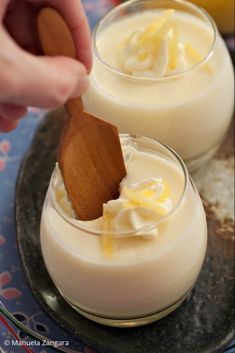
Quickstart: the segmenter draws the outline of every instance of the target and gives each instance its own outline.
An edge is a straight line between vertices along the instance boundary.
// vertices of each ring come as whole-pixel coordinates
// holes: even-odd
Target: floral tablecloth
[[[93,351],[85,346],[78,340],[73,339],[59,327],[44,313],[32,295],[27,283],[21,264],[17,248],[16,239],[16,232],[14,214],[14,198],[16,181],[21,161],[30,144],[36,128],[45,112],[31,108],[16,130],[8,134],[0,134],[0,301],[18,320],[40,334],[55,341],[61,341],[64,346],[72,346],[77,352],[84,353],[92,353]],[[38,345],[35,341],[33,346],[22,346],[19,341],[26,337],[19,329],[15,327],[4,317],[0,315],[0,352],[4,353],[16,353],[24,351],[30,352],[41,353],[51,352],[53,350],[48,346]],[[84,6],[88,16],[91,28],[93,28],[98,19],[104,15],[117,1],[113,0],[84,0]],[[230,38],[228,43],[232,48],[234,45],[234,39]],[[229,353],[234,352],[234,347],[229,348],[225,351]]]

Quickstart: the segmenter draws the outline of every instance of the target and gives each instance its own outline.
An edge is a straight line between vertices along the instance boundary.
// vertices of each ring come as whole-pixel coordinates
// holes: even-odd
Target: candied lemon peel
[[[162,27],[171,17],[175,11],[176,10],[170,9],[168,10],[167,10],[154,21],[147,26],[139,36],[138,45],[141,46],[144,44],[146,44],[151,41],[155,39],[156,35],[158,32]]]
[[[152,218],[154,221],[154,217],[158,215],[162,217],[168,214],[171,208],[171,206],[169,210],[169,205],[166,205],[166,202],[169,202],[170,190],[169,186],[166,181],[164,181],[160,178],[152,178],[148,181],[143,181],[139,183],[130,185],[129,187],[123,187],[122,191],[120,196],[119,203],[120,211],[123,212],[125,210],[133,210],[137,212],[144,209],[150,212]],[[103,225],[102,244],[103,252],[106,257],[111,257],[113,254],[113,237],[112,232],[113,226],[113,222],[117,214],[112,212],[107,208],[108,202],[103,209]],[[117,202],[117,200],[111,200],[112,203]]]
[[[135,31],[121,43],[122,57],[122,64],[126,72],[135,75],[136,71],[145,72],[149,75],[149,71],[153,70],[153,74],[159,72],[155,69],[160,63],[156,61],[159,55],[164,57],[166,65],[163,64],[163,76],[167,76],[175,73],[180,60],[179,58],[183,50],[183,56],[189,60],[194,65],[202,61],[202,57],[193,46],[189,43],[184,44],[180,42],[180,33],[177,22],[172,17],[176,10],[172,9],[167,9],[158,18],[142,29]],[[205,67],[210,70],[209,63]],[[164,53],[165,43],[167,52]],[[142,63],[142,66],[137,64],[137,62]],[[133,69],[129,66],[133,65]]]
[[[129,188],[124,188],[123,193],[126,197],[128,201],[122,205],[126,208],[142,207],[156,212],[162,216],[166,215],[169,212],[163,208],[161,204],[165,202],[169,196],[170,193],[168,184],[165,181],[160,183],[164,187],[162,192],[160,196],[156,198],[156,192],[154,189],[155,186],[157,186],[157,182],[151,181],[143,186],[141,185],[135,188],[127,189]]]
[[[111,229],[112,229],[111,224],[113,217],[111,213],[106,211],[104,211],[103,216],[103,227],[102,242],[102,246],[104,254],[107,257],[111,257],[113,254],[113,247],[112,234],[110,233]]]

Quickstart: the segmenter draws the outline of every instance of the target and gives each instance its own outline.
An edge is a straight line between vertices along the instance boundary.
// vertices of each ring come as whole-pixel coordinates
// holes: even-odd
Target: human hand
[[[90,71],[92,63],[89,26],[80,0],[0,0],[0,131],[5,132],[13,130],[18,125],[18,120],[26,114],[27,106],[32,106],[44,108],[54,108],[61,105],[70,98],[79,96],[85,91],[88,86],[88,79],[87,75]],[[37,39],[36,30],[36,18],[38,11],[43,6],[49,6],[53,7],[61,13],[71,30],[77,53],[77,61],[66,57],[48,57],[40,55],[41,54]]]

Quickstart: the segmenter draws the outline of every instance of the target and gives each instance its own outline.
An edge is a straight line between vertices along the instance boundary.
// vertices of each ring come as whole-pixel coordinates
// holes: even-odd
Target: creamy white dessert
[[[174,9],[176,3],[171,0],[172,8],[167,9],[151,8],[151,2],[146,1],[142,2],[128,2],[116,8],[101,21],[94,35],[93,45],[94,63],[90,79],[90,87],[83,98],[86,110],[118,126],[120,132],[124,132],[144,135],[155,139],[172,147],[189,165],[214,151],[218,146],[228,127],[232,116],[234,104],[234,76],[232,64],[224,42],[221,38],[210,19],[192,4],[186,3],[182,7],[185,11]]]
[[[132,138],[124,147],[124,152],[127,174],[120,186],[120,197],[116,200],[111,200],[106,204],[101,218],[86,222],[77,220],[67,198],[63,183],[58,168],[54,171],[43,209],[41,224],[41,244],[43,257],[49,273],[55,284],[67,301],[84,315],[98,321],[97,317],[106,317],[114,319],[134,319],[140,316],[152,316],[149,321],[156,320],[155,314],[159,313],[158,318],[167,314],[180,304],[195,283],[205,256],[207,237],[206,221],[202,205],[197,192],[185,172],[177,161],[164,154],[165,148],[159,145],[162,150],[155,151],[154,147],[156,143],[142,142]],[[107,320],[106,324],[122,325]]]

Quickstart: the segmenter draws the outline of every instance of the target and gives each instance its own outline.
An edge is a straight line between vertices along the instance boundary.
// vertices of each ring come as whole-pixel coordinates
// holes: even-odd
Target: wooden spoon
[[[126,173],[118,132],[115,126],[84,112],[80,98],[76,98],[68,101],[66,105],[68,116],[66,120],[61,139],[58,154],[58,161],[68,196],[80,220],[90,220],[101,216],[104,203],[119,196],[119,184]],[[48,56],[66,56],[76,59],[76,52],[71,34],[64,20],[56,10],[47,7],[40,10],[38,17],[38,31],[43,50]]]

